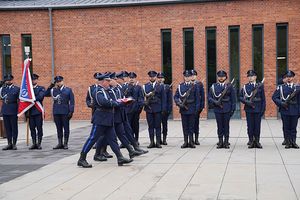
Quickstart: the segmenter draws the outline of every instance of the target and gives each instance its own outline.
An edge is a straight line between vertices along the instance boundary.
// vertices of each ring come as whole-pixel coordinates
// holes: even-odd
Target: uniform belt
[[[186,102],[188,103],[186,104],[191,104],[195,102],[195,100],[194,99],[190,99],[189,101],[189,98]]]
[[[261,98],[255,98],[257,97],[253,98],[253,101],[256,102],[261,101]]]
[[[103,112],[109,112],[113,113],[114,111],[114,109],[112,108],[99,108],[95,109]]]
[[[222,102],[229,102],[230,99],[228,98],[224,99],[226,98],[222,99]]]
[[[297,101],[291,101],[288,103],[293,105],[297,104]]]

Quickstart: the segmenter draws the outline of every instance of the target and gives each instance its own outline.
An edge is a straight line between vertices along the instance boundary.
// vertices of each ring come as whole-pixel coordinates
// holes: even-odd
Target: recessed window
[[[263,68],[263,26],[261,25],[254,25],[252,29],[253,38],[252,45],[253,45],[252,47],[253,65],[253,69],[257,72],[257,76],[258,80],[262,80],[264,76],[263,71],[264,71]]]
[[[194,32],[193,28],[185,28],[184,30],[183,28],[184,42],[184,69],[189,69],[187,70],[194,69]]]
[[[6,74],[10,74],[12,73],[11,60],[11,44],[10,35],[3,35],[2,34],[0,43],[1,42],[2,60],[2,79]]]
[[[281,76],[285,73],[288,68],[288,24],[277,24],[277,32],[276,43],[277,51],[276,49],[277,55],[277,84],[281,78]]]
[[[164,72],[165,76],[165,83],[170,84],[172,83],[172,54],[171,47],[172,49],[171,42],[171,30],[169,29],[164,29],[162,30],[161,31],[162,49],[162,71]]]

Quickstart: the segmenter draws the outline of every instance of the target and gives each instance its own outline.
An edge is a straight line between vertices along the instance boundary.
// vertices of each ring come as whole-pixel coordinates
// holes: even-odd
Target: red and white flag
[[[19,99],[20,99],[18,111],[18,117],[25,113],[28,110],[33,106],[37,106],[36,107],[43,115],[44,117],[44,109],[40,102],[36,101],[35,95],[34,93],[32,81],[30,73],[30,65],[31,59],[28,58],[24,60],[23,72],[21,86],[20,85],[20,90]]]

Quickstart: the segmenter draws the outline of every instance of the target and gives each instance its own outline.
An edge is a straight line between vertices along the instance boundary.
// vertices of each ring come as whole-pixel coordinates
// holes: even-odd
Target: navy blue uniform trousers
[[[6,132],[7,139],[9,144],[16,144],[18,136],[18,119],[17,115],[3,115],[3,119]]]
[[[283,123],[283,127],[285,138],[286,139],[294,140],[295,142],[297,135],[297,128],[298,120],[298,116],[288,115],[281,115],[281,116]]]
[[[38,137],[38,139],[42,139],[43,135],[43,127],[42,129],[43,123],[43,118],[42,114],[37,114],[39,115],[31,115],[29,118],[29,123],[31,134],[31,136],[33,140],[37,138],[35,137]]]
[[[217,127],[218,131],[217,129],[218,137],[220,138],[224,136],[225,137],[229,137],[229,130],[230,116],[230,112],[226,113],[216,113],[215,111],[215,115],[217,123]]]
[[[87,154],[96,142],[99,147],[104,146],[106,143],[107,142],[110,146],[113,152],[117,155],[119,154],[119,148],[116,137],[115,131],[113,126],[105,126],[93,124],[91,132],[89,137],[83,147],[82,152]]]
[[[54,120],[57,130],[57,135],[59,139],[64,137],[67,138],[69,137],[70,130],[69,126],[69,122],[68,115],[66,114],[54,114]]]
[[[184,135],[191,136],[193,135],[195,122],[195,114],[181,114],[182,123],[182,127]]]
[[[259,113],[254,113],[246,112],[247,127],[247,131],[249,139],[255,138],[259,138],[260,137],[261,127],[261,114]]]

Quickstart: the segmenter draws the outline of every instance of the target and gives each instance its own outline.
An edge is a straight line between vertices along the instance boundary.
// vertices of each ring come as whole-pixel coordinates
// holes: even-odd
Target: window
[[[207,78],[207,93],[208,93],[210,88],[212,85],[212,84],[216,82],[216,78],[217,62],[216,42],[216,28],[206,28],[206,58]],[[208,114],[208,118],[214,118],[213,109],[209,109]]]
[[[252,29],[252,51],[253,65],[253,69],[257,72],[257,76],[258,80],[262,80],[264,76],[263,73],[263,34],[263,25],[254,25]]]
[[[193,28],[185,28],[187,29],[183,29],[184,35],[184,69],[194,69],[194,33]]]
[[[288,25],[286,24],[277,24],[277,32],[276,43],[277,51],[276,49],[277,59],[277,84],[281,78],[281,76],[285,73],[288,68]]]
[[[1,39],[2,55],[2,79],[6,74],[10,74],[12,73],[11,60],[11,46],[10,35],[3,35],[2,34]]]
[[[233,27],[229,27],[229,57],[230,75],[230,79],[231,81],[234,77],[235,79],[235,83],[236,93],[237,97],[238,97],[240,85],[240,60],[239,37],[239,26],[231,26]],[[240,98],[236,98],[237,100],[236,111],[234,117],[236,118],[240,118],[240,107],[238,99]]]
[[[23,59],[24,61],[27,57],[32,58],[32,39],[30,34],[22,34],[22,49],[23,55]],[[31,60],[30,66],[30,70],[32,73],[32,62]],[[29,50],[29,54],[28,52]]]
[[[170,84],[172,83],[172,62],[171,43],[171,30],[169,29],[163,29],[165,30],[161,30],[162,54],[162,70],[165,75],[165,83]]]

